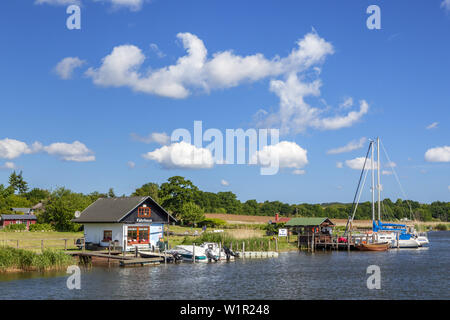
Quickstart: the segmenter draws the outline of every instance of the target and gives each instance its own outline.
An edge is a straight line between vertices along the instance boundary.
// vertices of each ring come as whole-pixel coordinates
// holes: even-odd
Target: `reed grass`
[[[40,254],[27,250],[8,247],[0,247],[0,271],[4,272],[5,271],[42,271],[60,269],[64,268],[74,263],[73,258],[61,251],[46,249]]]

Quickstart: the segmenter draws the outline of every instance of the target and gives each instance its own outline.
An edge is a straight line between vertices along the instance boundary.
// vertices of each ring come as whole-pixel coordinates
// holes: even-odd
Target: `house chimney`
[[[278,222],[279,218],[279,214],[277,213],[276,212],[275,218],[275,222]]]

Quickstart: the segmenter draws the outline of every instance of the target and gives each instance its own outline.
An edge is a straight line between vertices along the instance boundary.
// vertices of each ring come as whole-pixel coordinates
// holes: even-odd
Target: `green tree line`
[[[308,217],[323,217],[346,219],[352,210],[352,203],[292,204],[285,203],[278,201],[269,201],[259,202],[255,200],[240,201],[233,192],[212,192],[202,191],[189,180],[181,176],[173,176],[161,184],[149,182],[136,189],[130,196],[150,196],[180,220],[189,223],[196,223],[203,220],[205,213],[219,213],[274,216],[278,212],[280,216],[293,217],[297,216]],[[29,190],[28,183],[24,180],[22,172],[18,173],[13,172],[10,177],[8,185],[0,184],[0,214],[11,214],[11,207],[31,207],[38,203],[43,203],[42,209],[37,211],[38,223],[50,223],[56,230],[67,231],[78,230],[80,226],[71,222],[75,211],[82,211],[90,204],[99,198],[116,196],[112,187],[106,193],[94,192],[89,194],[77,193],[62,187],[53,191],[37,188]],[[416,201],[399,199],[394,202],[385,198],[382,202],[382,215],[384,220],[393,220],[408,218],[424,221],[438,220],[447,222],[449,217],[450,203],[437,201],[430,204],[424,204]],[[371,219],[371,202],[364,202],[359,204],[354,219]]]

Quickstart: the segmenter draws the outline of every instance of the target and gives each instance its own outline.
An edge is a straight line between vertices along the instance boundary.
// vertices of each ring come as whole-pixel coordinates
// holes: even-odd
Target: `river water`
[[[429,233],[430,244],[429,248],[409,249],[392,249],[387,252],[362,252],[354,251],[305,253],[301,252],[280,253],[279,258],[265,259],[250,259],[219,263],[188,263],[132,268],[108,267],[95,267],[81,270],[81,290],[69,290],[65,284],[69,275],[61,272],[40,274],[34,273],[0,274],[0,299],[174,299],[364,299],[450,299],[450,231]],[[371,265],[380,266],[381,289],[367,289],[367,280],[370,276],[366,269]]]

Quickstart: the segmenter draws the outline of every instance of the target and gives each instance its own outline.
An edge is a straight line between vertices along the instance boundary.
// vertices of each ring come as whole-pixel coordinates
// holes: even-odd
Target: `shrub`
[[[448,230],[448,226],[445,224],[440,224],[436,225],[435,229],[440,231],[444,231]]]
[[[26,224],[22,224],[22,223],[20,224],[10,224],[5,227],[4,228],[3,230],[7,232],[19,231],[23,231],[26,230]]]
[[[36,224],[33,224],[29,226],[29,231],[33,232],[42,231],[54,231],[54,227],[50,224],[46,223],[40,223]]]
[[[61,268],[73,264],[73,258],[61,251],[51,250],[47,249],[40,254],[27,250],[9,247],[0,248],[0,271],[6,269],[11,268],[25,270],[36,270],[43,271],[49,269]]]
[[[207,218],[205,219],[199,223],[199,226],[202,227],[204,226],[209,227],[221,227],[226,225],[227,223],[227,222],[221,219],[213,218]]]

